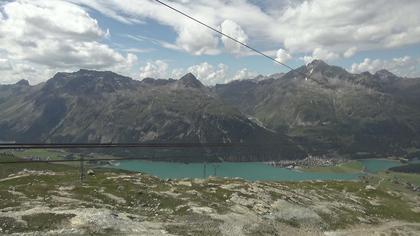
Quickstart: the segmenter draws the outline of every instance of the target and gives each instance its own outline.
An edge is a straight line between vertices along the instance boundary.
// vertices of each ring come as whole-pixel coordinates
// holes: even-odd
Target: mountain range
[[[218,154],[229,160],[253,161],[303,158],[308,155],[331,155],[355,157],[374,157],[388,155],[404,155],[416,152],[420,144],[420,79],[399,77],[385,70],[372,73],[352,74],[339,67],[329,65],[322,61],[316,60],[309,64],[287,73],[270,76],[260,76],[250,80],[241,80],[209,87],[204,86],[193,74],[187,74],[178,80],[147,78],[139,81],[107,71],[80,70],[73,73],[58,73],[46,82],[32,86],[26,80],[10,85],[0,85],[0,141],[17,142],[196,142],[240,143],[261,146],[257,151],[236,151],[225,153],[219,150]]]
[[[401,78],[385,70],[378,71],[374,74],[367,72],[359,74],[352,74],[339,67],[329,65],[322,61],[316,60],[310,63],[286,74],[279,79],[269,79],[261,81],[236,81],[228,84],[215,86],[215,91],[225,101],[257,119],[266,127],[277,132],[284,133],[303,144],[309,152],[318,153],[330,153],[337,152],[344,154],[373,156],[394,155],[401,155],[419,146],[420,116],[419,96],[420,92],[420,79]]]

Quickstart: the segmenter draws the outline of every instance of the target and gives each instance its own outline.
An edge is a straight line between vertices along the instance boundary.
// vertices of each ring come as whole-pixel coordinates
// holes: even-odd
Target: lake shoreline
[[[353,169],[349,166],[339,167],[338,169],[326,170],[322,169],[310,172],[303,169],[293,169],[274,167],[263,162],[238,162],[208,163],[192,163],[188,164],[169,162],[139,161],[137,160],[120,161],[118,166],[113,166],[113,168],[137,172],[141,172],[156,176],[162,179],[182,179],[186,178],[191,179],[205,179],[211,176],[217,177],[238,178],[253,181],[296,181],[319,180],[342,180],[346,181],[353,180],[359,180],[360,177],[370,173],[382,171],[400,164],[395,161],[385,159],[367,160],[366,173],[360,165]],[[326,167],[330,169],[335,167]]]

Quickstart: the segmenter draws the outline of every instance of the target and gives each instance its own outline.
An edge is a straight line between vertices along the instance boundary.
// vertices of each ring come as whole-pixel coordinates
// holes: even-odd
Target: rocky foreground
[[[210,178],[206,179],[163,180],[140,173],[130,173],[111,170],[97,170],[91,171],[82,185],[79,180],[78,169],[62,165],[40,164],[21,164],[10,166],[0,166],[0,235],[208,235],[371,235],[420,234],[420,195],[392,183],[392,173],[379,176],[371,176],[362,181],[350,182],[250,182],[239,179]]]

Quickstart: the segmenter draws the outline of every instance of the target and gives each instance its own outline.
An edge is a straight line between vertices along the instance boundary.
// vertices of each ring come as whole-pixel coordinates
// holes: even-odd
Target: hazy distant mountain
[[[412,146],[419,146],[420,120],[420,79],[412,79],[400,78],[385,70],[380,71],[372,75],[368,72],[360,74],[351,74],[339,67],[329,65],[322,61],[316,60],[306,66],[301,67],[284,75],[280,79],[257,82],[253,81],[236,81],[215,87],[214,91],[228,103],[236,107],[246,114],[256,117],[260,121],[268,128],[281,132],[285,132],[313,151],[324,153],[338,150],[343,153],[376,154],[388,154],[403,153]]]
[[[247,143],[251,144],[266,143],[280,143],[272,151],[270,156],[262,157],[267,159],[276,158],[291,158],[304,157],[304,153],[297,148],[285,135],[268,130],[250,120],[237,109],[225,103],[213,93],[190,73],[178,80],[157,80],[149,78],[142,81],[138,81],[110,72],[104,72],[81,70],[74,73],[59,73],[45,83],[32,87],[22,81],[14,85],[0,86],[0,140],[9,141],[34,142],[199,142]],[[248,157],[237,157],[243,160]]]

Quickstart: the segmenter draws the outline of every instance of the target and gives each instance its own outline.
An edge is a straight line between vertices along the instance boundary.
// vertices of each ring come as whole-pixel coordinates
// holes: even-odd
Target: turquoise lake
[[[210,176],[227,177],[233,178],[238,177],[249,180],[267,180],[290,181],[313,180],[357,180],[364,173],[324,173],[320,172],[316,173],[302,172],[301,171],[275,167],[259,162],[235,163],[231,162],[215,163],[207,163],[204,171],[204,163],[194,163],[188,164],[168,162],[155,162],[134,160],[132,161],[122,161],[115,168],[146,173],[163,178],[171,178],[175,179],[186,178],[201,178]],[[372,160],[360,160],[369,172],[376,172],[385,170],[391,167],[400,165],[397,161],[374,159]]]
[[[389,160],[373,159],[366,159],[364,160],[360,160],[360,161],[368,172],[374,173],[388,169],[394,167],[403,165],[398,161]]]

